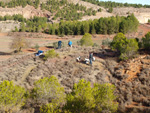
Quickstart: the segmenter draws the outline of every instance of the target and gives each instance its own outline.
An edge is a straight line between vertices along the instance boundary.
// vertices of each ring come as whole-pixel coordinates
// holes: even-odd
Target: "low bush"
[[[138,43],[136,39],[127,39],[123,33],[118,33],[114,38],[111,44],[111,48],[114,50],[117,50],[120,54],[120,58],[119,56],[120,60],[126,60],[134,56],[137,52],[139,48],[139,47]]]
[[[52,49],[50,50],[45,53],[44,60],[47,60],[49,58],[54,58],[59,56],[59,54],[54,51],[56,50]]]
[[[127,44],[122,51],[120,57],[118,57],[122,60],[126,60],[133,57],[135,55],[136,55],[139,48],[138,43],[136,40],[137,39],[128,39],[127,42]],[[123,52],[123,50],[124,50],[124,51]]]
[[[2,81],[4,82],[0,83],[0,108],[1,112],[13,112],[20,108],[21,106],[25,104],[25,93],[26,93],[25,89],[19,86],[14,85],[12,81]]]
[[[142,42],[143,46],[144,49],[148,49],[149,51],[150,47],[150,32],[149,32],[145,35],[146,36],[142,38]]]
[[[83,46],[93,46],[92,35],[88,33],[85,33],[85,34],[80,41],[82,47]]]
[[[53,76],[49,77],[51,78],[46,77],[35,82],[34,84],[35,86],[33,90],[33,94],[37,103],[43,105],[45,105],[49,103],[60,105],[61,104],[64,102],[65,96],[64,88],[62,87],[61,86],[59,83],[57,78]]]
[[[64,108],[64,112],[65,111],[73,113],[82,113],[91,112],[101,113],[102,111],[115,112],[117,111],[118,104],[119,103],[115,102],[116,97],[113,93],[115,89],[114,85],[106,84],[94,84],[94,86],[92,89],[90,82],[88,82],[83,79],[81,80],[80,80],[78,84],[74,84],[74,86],[73,91],[69,94],[67,96],[67,102]]]

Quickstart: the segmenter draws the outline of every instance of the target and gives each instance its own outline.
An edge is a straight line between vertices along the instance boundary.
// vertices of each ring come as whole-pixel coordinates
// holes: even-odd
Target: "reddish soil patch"
[[[150,108],[150,107],[142,106],[137,105],[140,103],[134,102],[133,102],[129,105],[125,107],[128,108]]]
[[[0,36],[7,36],[7,33],[0,33]]]
[[[29,49],[23,49],[22,52],[29,53],[35,53],[36,51],[36,50],[32,48],[27,48]],[[45,51],[51,48],[45,47],[40,47],[39,50],[41,50]]]

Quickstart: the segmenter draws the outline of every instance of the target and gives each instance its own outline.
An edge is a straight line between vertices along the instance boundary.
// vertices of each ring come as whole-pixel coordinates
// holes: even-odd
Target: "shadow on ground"
[[[0,55],[12,55],[12,53],[2,52],[0,52]]]

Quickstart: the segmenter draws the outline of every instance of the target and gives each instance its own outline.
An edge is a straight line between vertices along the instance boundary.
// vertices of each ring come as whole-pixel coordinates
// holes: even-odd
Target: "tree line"
[[[105,8],[114,7],[130,7],[139,8],[143,7],[146,8],[150,8],[150,5],[134,4],[126,3],[120,3],[108,1],[103,2],[105,1],[93,0],[81,0],[84,1],[89,2],[93,4],[99,5],[100,6],[104,6]]]
[[[35,17],[28,19],[23,18],[23,16],[18,14],[19,15],[8,16],[10,15],[3,16],[5,17],[0,16],[0,21],[13,20],[15,20],[21,22],[20,30],[16,29],[16,31],[27,32],[42,32],[47,33],[53,35],[62,35],[60,36],[67,35],[84,35],[85,33],[96,34],[112,34],[120,32],[125,33],[133,32],[137,30],[139,23],[135,16],[132,14],[126,17],[118,17],[120,16],[112,17],[106,17],[98,19],[86,21],[60,21],[60,23],[56,23],[50,24],[48,23],[48,19],[45,17]]]
[[[79,22],[81,21],[62,21],[58,24],[49,24],[48,27],[49,27],[45,32],[49,34],[55,35],[84,35],[85,33],[96,34],[112,34],[120,32],[125,33],[136,31],[138,27],[139,23],[135,16],[132,14],[127,17],[120,17],[118,16],[114,17],[102,18],[93,20],[85,21]]]

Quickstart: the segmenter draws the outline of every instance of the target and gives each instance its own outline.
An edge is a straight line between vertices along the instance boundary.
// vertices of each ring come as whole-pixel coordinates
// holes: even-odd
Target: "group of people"
[[[62,41],[58,41],[58,48],[59,50],[62,46]],[[68,46],[71,47],[72,47],[72,41],[69,40],[68,42]]]
[[[93,53],[91,51],[89,54],[89,58],[88,61],[89,59],[89,63],[92,67],[92,61],[96,60],[95,59],[93,56]],[[62,45],[62,41],[58,41],[58,49],[61,49]],[[72,47],[72,41],[69,40],[68,42],[68,46],[71,47]]]

